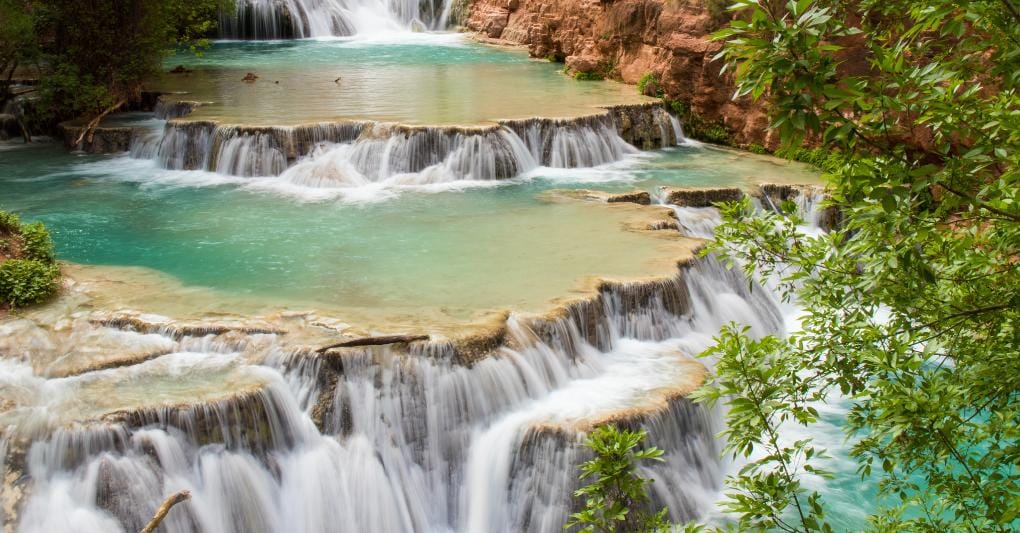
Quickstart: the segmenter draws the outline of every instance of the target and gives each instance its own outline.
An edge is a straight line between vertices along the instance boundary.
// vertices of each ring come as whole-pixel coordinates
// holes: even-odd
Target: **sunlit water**
[[[56,327],[34,329],[19,318],[0,324],[25,340],[18,350],[61,353],[52,341],[70,330],[69,356],[90,343],[105,347],[113,340],[134,351],[156,350],[155,358],[141,364],[64,378],[47,378],[50,367],[3,358],[2,424],[41,437],[27,461],[33,492],[21,514],[22,530],[131,531],[169,491],[190,488],[196,501],[168,522],[171,530],[248,531],[558,531],[569,508],[576,464],[583,458],[576,442],[534,441],[534,430],[547,426],[579,427],[648,405],[655,391],[697,382],[679,363],[709,346],[715,330],[732,319],[754,327],[754,333],[783,332],[782,306],[710,262],[688,272],[687,289],[693,295],[689,317],[673,317],[655,303],[643,314],[607,303],[612,343],[607,353],[594,349],[568,330],[563,344],[526,341],[528,333],[511,317],[510,330],[523,346],[471,367],[420,358],[349,359],[335,389],[322,390],[314,375],[282,365],[274,335],[239,343],[217,338],[181,342],[162,335],[111,331],[86,324],[82,314],[62,318],[60,307],[31,312],[27,319],[52,320]],[[132,308],[169,313],[165,290],[179,292],[176,311],[227,302],[205,311],[248,313],[267,307],[328,309],[337,316],[367,320],[419,315],[419,324],[445,320],[471,320],[490,309],[541,310],[550,300],[572,293],[587,276],[633,278],[663,271],[664,262],[678,254],[676,234],[635,230],[632,223],[645,208],[554,200],[553,188],[657,192],[660,186],[750,186],[760,182],[802,182],[818,179],[806,166],[707,147],[689,146],[627,156],[620,161],[590,169],[540,169],[500,182],[463,181],[413,185],[305,186],[280,178],[246,178],[162,169],[152,160],[67,154],[53,144],[0,144],[0,206],[51,227],[61,260],[112,268],[105,274],[128,294],[135,280],[156,287],[129,302]],[[651,417],[653,440],[668,450],[666,465],[645,472],[655,477],[657,499],[672,506],[675,520],[691,519],[709,512],[726,465],[716,463],[711,416],[696,409]],[[234,407],[214,402],[253,388],[272,425],[267,449],[246,449],[245,435],[223,436],[227,444],[202,445],[204,436],[155,423],[122,437],[68,431],[42,441],[48,431],[124,409],[182,407],[181,420],[192,424],[213,413],[227,421]],[[838,526],[858,528],[873,488],[860,486],[846,457],[837,406],[814,434],[836,454],[837,480],[817,486],[831,498]],[[333,395],[334,414],[317,430],[308,418],[318,394]],[[677,213],[697,237],[711,234],[711,215],[688,209]],[[67,461],[83,453],[79,467]]]
[[[281,125],[344,119],[372,120],[413,124],[478,124],[500,119],[540,117],[567,117],[595,113],[599,106],[652,101],[639,95],[633,86],[612,82],[581,82],[564,75],[560,64],[530,59],[525,51],[499,48],[473,43],[461,34],[401,34],[388,38],[254,42],[217,42],[200,57],[181,53],[166,60],[167,71],[180,64],[194,71],[187,74],[165,74],[156,87],[162,90],[187,93],[175,97],[209,103],[191,116],[231,123]],[[259,76],[255,82],[241,81],[250,72]]]
[[[587,170],[538,169],[533,176],[497,183],[464,182],[383,190],[365,186],[338,198],[334,189],[279,187],[284,178],[229,178],[210,173],[162,170],[152,162],[121,156],[98,157],[66,154],[57,146],[8,144],[0,161],[1,207],[47,223],[53,233],[61,259],[85,264],[147,267],[172,276],[185,284],[289,303],[289,307],[373,308],[408,314],[427,309],[456,318],[470,318],[490,309],[540,310],[549,300],[572,292],[587,275],[624,278],[660,273],[678,239],[625,227],[637,214],[632,206],[542,201],[539,193],[556,188],[598,187],[609,190],[653,189],[668,184],[741,184],[796,174],[809,178],[807,169],[786,163],[744,161],[727,151],[681,148],[642,156],[610,167]],[[690,172],[664,172],[663,167],[688,164]]]

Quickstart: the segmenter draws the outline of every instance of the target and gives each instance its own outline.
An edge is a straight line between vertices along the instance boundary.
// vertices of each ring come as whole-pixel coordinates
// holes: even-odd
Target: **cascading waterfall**
[[[166,494],[187,488],[194,496],[165,523],[166,531],[559,531],[571,508],[577,465],[589,456],[581,442],[583,429],[608,417],[649,428],[652,443],[666,451],[666,462],[648,467],[644,473],[656,479],[655,503],[670,506],[675,520],[695,519],[710,506],[721,479],[714,415],[669,391],[687,378],[689,357],[706,348],[721,324],[740,320],[762,335],[783,328],[776,305],[765,291],[750,291],[741,277],[709,259],[689,264],[675,281],[654,286],[617,285],[604,288],[597,299],[558,319],[511,318],[507,325],[508,346],[467,365],[443,345],[426,345],[406,353],[380,348],[316,357],[300,354],[263,356],[270,366],[249,366],[228,353],[239,346],[183,339],[176,342],[179,350],[203,347],[228,364],[240,364],[263,383],[258,389],[208,403],[115,413],[94,424],[58,428],[50,437],[31,441],[22,461],[29,485],[18,523],[21,531],[131,531],[145,521]],[[169,357],[182,368],[203,359],[185,354],[171,354],[144,364],[155,365]],[[86,374],[46,386],[67,386],[92,375]],[[648,391],[664,391],[661,401],[648,403]]]
[[[134,135],[131,148],[132,157],[156,159],[162,167],[175,170],[205,170],[227,175],[245,177],[281,177],[282,182],[313,188],[344,188],[376,183],[416,185],[464,180],[496,180],[516,177],[539,167],[570,168],[593,167],[615,162],[638,151],[632,144],[673,144],[683,141],[682,132],[673,126],[674,118],[657,106],[621,106],[605,114],[566,119],[534,119],[502,121],[496,126],[474,127],[429,127],[360,122],[323,123],[289,127],[261,127],[222,125],[204,121],[169,120],[160,138],[151,133]],[[160,112],[171,118],[194,107],[191,103],[161,105]],[[644,130],[617,131],[622,116],[628,123],[644,121]]]
[[[222,13],[220,19],[220,37],[231,39],[280,39],[346,36],[401,31],[433,31],[446,29],[450,22],[451,0],[237,0],[235,11]]]

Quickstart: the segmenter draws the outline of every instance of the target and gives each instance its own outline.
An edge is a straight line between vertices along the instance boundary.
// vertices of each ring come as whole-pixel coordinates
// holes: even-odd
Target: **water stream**
[[[220,20],[220,37],[232,39],[262,39],[315,38],[396,32],[438,30],[446,29],[450,21],[451,0],[237,0],[235,11],[222,13]]]
[[[107,156],[65,153],[52,143],[0,144],[0,206],[49,225],[71,281],[57,302],[0,319],[0,522],[10,531],[137,532],[167,495],[186,488],[193,499],[173,509],[162,529],[171,532],[371,531],[376,532],[556,532],[574,507],[584,431],[607,421],[648,429],[651,443],[666,451],[665,461],[645,467],[656,505],[667,505],[675,522],[711,515],[729,464],[720,458],[719,415],[685,399],[708,371],[694,356],[706,349],[721,326],[735,320],[759,335],[785,332],[793,311],[711,258],[695,259],[690,252],[719,222],[715,209],[578,201],[583,196],[644,190],[661,200],[663,186],[738,186],[748,190],[760,182],[805,183],[818,177],[804,166],[685,142],[677,117],[639,102],[636,107],[550,119],[509,118],[476,126],[402,125],[372,117],[253,126],[202,116],[186,105],[167,103],[153,114],[117,118],[136,129],[127,152]],[[318,37],[446,27],[450,8],[446,2],[362,0],[242,1],[224,20],[224,36],[243,38]],[[432,341],[318,354],[312,348],[352,332],[426,332]],[[813,214],[818,198],[802,194],[803,207]]]

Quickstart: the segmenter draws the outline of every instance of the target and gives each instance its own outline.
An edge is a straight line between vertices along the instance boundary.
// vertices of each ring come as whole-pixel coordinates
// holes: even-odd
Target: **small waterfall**
[[[821,186],[812,186],[781,184],[766,183],[760,185],[760,197],[765,207],[773,211],[780,211],[782,202],[791,201],[795,203],[798,211],[804,219],[805,225],[804,229],[810,232],[829,231],[839,226],[842,222],[842,213],[837,206],[822,206],[823,201],[829,197]]]
[[[220,37],[231,39],[284,39],[374,34],[399,31],[433,31],[446,29],[450,20],[451,0],[237,0],[235,11],[220,13]]]
[[[372,183],[416,185],[463,180],[497,180],[517,177],[540,166],[562,168],[587,168],[612,163],[638,151],[631,143],[654,146],[675,141],[669,121],[674,119],[658,105],[619,106],[604,114],[567,119],[532,119],[501,121],[497,126],[469,127],[437,126],[410,126],[365,122],[323,123],[289,127],[220,125],[205,121],[169,120],[160,139],[149,133],[134,136],[130,152],[136,158],[154,158],[165,168],[176,170],[204,170],[240,177],[281,177],[283,182],[305,187],[326,188],[361,186]],[[186,103],[162,103],[161,112],[168,117],[195,107]]]
[[[670,124],[676,140],[676,144],[683,144],[687,141],[681,124],[679,118],[673,115],[668,115],[669,117]]]

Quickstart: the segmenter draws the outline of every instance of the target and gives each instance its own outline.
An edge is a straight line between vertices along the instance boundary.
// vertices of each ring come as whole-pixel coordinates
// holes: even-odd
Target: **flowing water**
[[[715,209],[607,203],[591,199],[640,189],[661,200],[661,187],[735,186],[750,190],[758,183],[813,183],[818,176],[806,166],[685,142],[676,119],[657,107],[559,120],[506,120],[479,128],[407,127],[385,122],[440,124],[541,115],[549,105],[507,90],[506,116],[478,91],[479,108],[454,86],[428,88],[427,71],[448,72],[457,86],[483,65],[559,78],[534,90],[578,116],[551,86],[580,86],[536,63],[455,40],[418,55],[406,45],[370,45],[353,77],[424,87],[405,108],[391,100],[357,114],[354,107],[294,118],[300,107],[261,93],[246,103],[226,81],[257,55],[263,72],[282,73],[300,56],[305,74],[367,46],[353,41],[222,44],[194,64],[193,88],[215,101],[204,110],[165,104],[157,114],[117,117],[137,129],[128,153],[103,156],[66,153],[53,143],[0,144],[0,207],[48,224],[71,281],[56,302],[0,319],[0,522],[13,531],[138,531],[167,494],[187,489],[193,498],[171,511],[163,530],[217,532],[299,531],[558,532],[573,507],[584,432],[606,420],[646,428],[666,461],[646,467],[655,500],[680,522],[710,516],[729,463],[719,459],[719,416],[685,399],[705,378],[706,367],[694,359],[731,320],[748,325],[756,335],[785,332],[795,311],[710,258],[694,259],[691,252],[719,223]],[[267,2],[248,0],[226,17],[225,36],[266,38],[324,36],[446,26],[450,6],[436,2],[337,0]],[[314,348],[350,333],[431,333],[430,342],[315,353]],[[659,151],[641,152],[623,140],[621,122],[645,121]],[[843,462],[836,483],[818,485],[851,508],[864,505]],[[616,104],[603,89],[580,89],[577,111],[593,102]],[[833,412],[820,436],[839,451],[839,412]],[[839,509],[840,525],[857,525],[854,509]],[[231,113],[266,127],[230,126]],[[802,194],[803,207],[813,213],[818,198]],[[374,101],[370,90],[350,105]]]
[[[271,39],[346,36],[360,34],[373,34],[446,29],[451,20],[451,0],[237,0],[234,12],[223,12],[220,19],[220,35],[225,38],[240,39]]]

